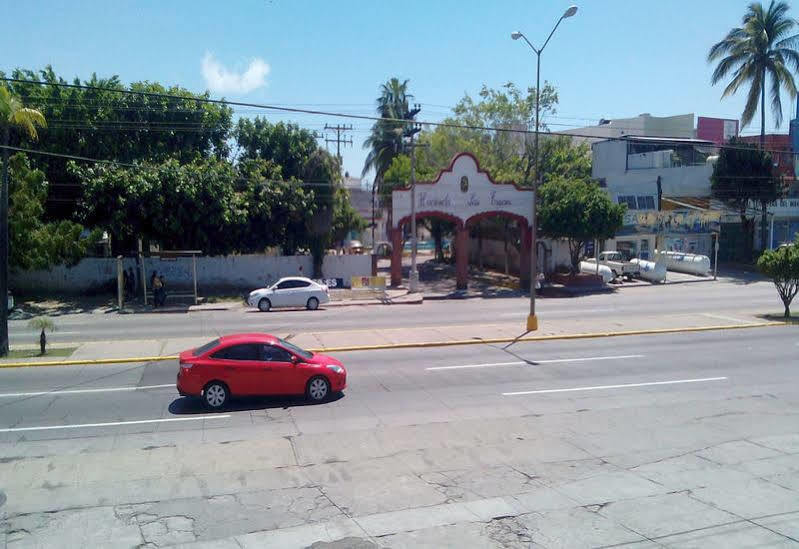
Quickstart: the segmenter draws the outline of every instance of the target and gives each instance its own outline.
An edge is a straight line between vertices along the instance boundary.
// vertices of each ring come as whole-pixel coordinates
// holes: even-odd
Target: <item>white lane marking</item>
[[[32,392],[10,393],[0,393],[0,398],[7,397],[24,397],[50,395],[59,395],[80,394],[91,393],[114,392],[126,392],[153,389],[168,388],[176,388],[175,382],[170,384],[130,387],[95,388],[91,389],[67,390],[42,391]]]
[[[572,314],[576,312],[583,313],[615,312],[622,310],[617,308],[594,308],[592,309],[579,309],[541,310],[541,315],[556,314]],[[500,317],[510,317],[519,318],[528,316],[529,313],[521,311],[522,312],[504,313],[496,315]]]
[[[153,419],[115,422],[63,425],[41,426],[13,428],[6,428],[0,429],[0,433],[52,430],[65,429],[72,429],[134,425],[171,422],[190,421],[196,421],[208,419],[222,419],[229,418],[232,416],[228,415],[214,415],[190,417]]]
[[[709,313],[700,313],[704,316],[710,318],[728,321],[731,321],[737,323],[744,324],[752,321],[750,320],[746,320],[728,316]]]
[[[528,362],[521,361],[479,364],[460,365],[431,367],[426,368],[427,371],[464,369],[490,367],[498,367],[518,365],[525,365],[531,362],[537,365],[542,364],[597,361],[621,359],[642,358],[646,355],[635,354],[637,355],[622,355],[610,356],[588,357],[558,359],[538,360],[532,359]]]
[[[570,388],[538,390],[502,393],[503,396],[526,395],[568,392],[598,390],[624,388],[631,388],[649,386],[694,383],[720,381],[728,379],[727,377],[715,377],[711,378],[706,378],[663,381],[612,385]]]

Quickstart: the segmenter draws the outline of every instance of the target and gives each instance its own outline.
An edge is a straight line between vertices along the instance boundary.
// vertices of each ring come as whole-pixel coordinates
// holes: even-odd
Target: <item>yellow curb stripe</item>
[[[116,364],[138,362],[148,362],[174,360],[179,357],[176,355],[166,355],[164,356],[138,357],[99,359],[73,360],[53,361],[37,361],[0,363],[0,368],[26,367],[41,366],[57,366],[80,365],[93,365]]]
[[[646,335],[743,329],[780,326],[788,326],[789,322],[768,322],[725,325],[637,330],[610,332],[601,332],[537,336],[494,338],[490,339],[476,338],[465,340],[399,343],[371,345],[336,347],[308,348],[313,352],[343,352],[400,349],[407,348],[423,348],[457,346],[486,344],[584,339]],[[0,368],[43,366],[94,365],[163,361],[179,359],[177,355],[86,360],[78,360],[0,363]]]
[[[486,339],[476,338],[468,340],[461,340],[429,342],[386,344],[366,346],[334,347],[318,349],[308,349],[314,352],[336,352],[409,348],[441,347],[501,343],[582,339],[644,335],[725,330],[779,326],[784,326],[788,323],[780,322],[765,322],[744,324],[656,329],[609,332],[581,333],[573,334],[561,334],[542,336],[532,336],[516,338],[500,338]]]

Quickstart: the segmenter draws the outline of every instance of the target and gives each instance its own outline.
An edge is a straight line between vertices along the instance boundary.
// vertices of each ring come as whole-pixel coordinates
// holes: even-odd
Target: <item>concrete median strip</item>
[[[531,336],[492,338],[482,338],[476,337],[464,340],[452,340],[390,343],[371,345],[364,345],[333,347],[309,348],[310,351],[327,353],[400,349],[409,348],[422,348],[511,343],[616,337],[629,336],[728,330],[783,326],[790,325],[788,323],[777,321],[751,323],[670,328],[649,329],[607,332],[596,332]],[[50,361],[0,362],[0,368],[12,368],[42,366],[99,365],[178,360],[178,355],[131,357],[120,358]]]

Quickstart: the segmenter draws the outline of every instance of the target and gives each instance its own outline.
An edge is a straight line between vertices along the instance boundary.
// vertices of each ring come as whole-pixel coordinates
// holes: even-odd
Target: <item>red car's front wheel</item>
[[[317,376],[308,381],[306,393],[309,399],[316,402],[320,402],[326,399],[330,393],[330,384],[327,379],[321,376]]]

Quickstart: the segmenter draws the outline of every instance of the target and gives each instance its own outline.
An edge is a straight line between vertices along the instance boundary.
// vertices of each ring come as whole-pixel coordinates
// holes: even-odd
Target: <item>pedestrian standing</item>
[[[163,284],[161,279],[157,276],[154,270],[151,276],[151,284],[153,296],[153,304],[154,308],[159,306],[161,302],[161,293],[163,288]]]

